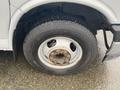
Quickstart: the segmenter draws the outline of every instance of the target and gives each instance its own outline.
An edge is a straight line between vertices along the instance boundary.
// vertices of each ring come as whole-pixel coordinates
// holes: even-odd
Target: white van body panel
[[[8,8],[6,7],[10,7],[9,6],[7,1],[10,1],[11,5],[10,4],[11,10],[11,18],[10,27],[6,25],[8,27],[4,27],[5,31],[4,29],[4,31],[1,29],[3,31],[0,31],[0,36],[1,34],[4,38],[5,36],[5,40],[0,40],[0,42],[2,41],[3,43],[0,43],[0,50],[5,49],[9,50],[13,50],[13,43],[12,45],[13,39],[13,35],[14,31],[16,28],[17,24],[22,16],[27,12],[33,8],[44,4],[58,2],[67,2],[81,4],[86,6],[91,7],[97,10],[103,14],[108,19],[111,24],[120,24],[120,4],[119,6],[120,1],[118,0],[2,0],[1,2],[5,3],[4,8],[7,8],[7,9],[3,11],[4,17],[4,18],[6,20],[2,20],[0,16],[0,19],[3,21],[4,21],[4,25],[2,26],[4,26],[6,21],[6,24],[10,24],[9,23],[9,19],[7,22],[7,18],[9,18],[9,16],[8,12],[9,12]],[[0,4],[0,10],[2,8],[3,8]],[[6,16],[6,12],[7,14],[8,16]],[[0,3],[1,4],[3,5],[4,4]],[[3,28],[3,27],[0,27],[1,28]],[[9,29],[7,28],[11,28]],[[5,45],[6,44],[8,45]]]
[[[120,24],[120,0],[100,0],[98,1],[103,1],[103,3],[105,3],[107,7],[109,7],[113,12],[116,16],[117,20],[117,22],[113,22],[113,23],[117,23]]]
[[[2,0],[2,3],[0,0],[0,50],[7,49],[8,49],[8,33],[10,21],[10,17],[9,4],[8,0]]]
[[[19,9],[17,8],[19,8],[23,5],[29,1],[31,0],[10,0],[11,6],[11,16],[15,14],[13,13],[17,12],[15,11]]]
[[[8,0],[3,0],[2,3],[0,1],[0,39],[6,39],[8,37],[7,32],[8,34],[9,24],[10,19],[9,14],[9,4]]]

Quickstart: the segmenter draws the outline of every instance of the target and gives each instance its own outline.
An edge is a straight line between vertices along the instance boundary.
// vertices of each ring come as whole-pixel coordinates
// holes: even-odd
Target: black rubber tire
[[[30,31],[26,37],[23,44],[23,51],[26,58],[29,63],[34,67],[40,70],[49,74],[63,75],[76,73],[76,72],[80,71],[86,67],[94,60],[95,60],[98,54],[97,42],[95,36],[85,27],[84,26],[74,22],[70,21],[61,20],[57,20],[55,21],[50,21],[37,26]],[[83,50],[83,55],[81,60],[74,66],[70,68],[61,70],[53,69],[48,67],[42,63],[38,57],[38,54],[37,54],[39,46],[43,42],[47,39],[56,36],[63,36],[71,38],[78,42],[81,46]]]

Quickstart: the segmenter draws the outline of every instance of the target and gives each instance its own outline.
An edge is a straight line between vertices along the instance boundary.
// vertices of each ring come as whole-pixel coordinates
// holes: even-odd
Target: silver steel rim
[[[38,51],[38,56],[40,61],[45,65],[50,68],[55,69],[65,69],[75,66],[82,58],[83,52],[82,48],[79,43],[72,39],[67,37],[54,37],[46,40],[39,46]]]

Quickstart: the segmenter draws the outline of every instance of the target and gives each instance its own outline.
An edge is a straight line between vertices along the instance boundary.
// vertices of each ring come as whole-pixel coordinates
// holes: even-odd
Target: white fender
[[[31,0],[21,6],[15,13],[12,17],[11,20],[10,28],[9,33],[9,49],[12,50],[13,50],[13,43],[12,45],[13,41],[13,36],[14,30],[15,30],[18,23],[21,17],[27,12],[33,8],[44,4],[58,2],[68,2],[72,3],[81,4],[95,9],[102,13],[108,20],[111,24],[112,23],[117,22],[117,18],[113,11],[105,4],[100,0]]]

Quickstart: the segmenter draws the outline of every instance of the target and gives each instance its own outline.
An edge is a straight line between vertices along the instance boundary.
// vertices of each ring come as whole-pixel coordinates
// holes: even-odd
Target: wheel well
[[[76,18],[75,22],[80,22],[81,20],[87,23],[86,27],[90,29],[92,33],[96,34],[96,33],[98,29],[109,28],[109,24],[107,20],[104,16],[103,14],[102,14],[98,11],[94,9],[83,5],[72,3],[66,3],[62,2],[60,3],[52,3],[43,5],[32,9],[28,12],[23,15],[18,24],[14,33],[13,39],[14,39],[13,41],[14,49],[19,49],[21,45],[22,46],[24,39],[27,34],[34,26],[33,26],[35,22],[39,20],[39,24],[49,20],[50,19],[46,19],[46,17],[54,16],[52,17],[57,16],[54,18],[52,18],[52,20],[57,19],[59,19],[59,17],[64,16],[62,19],[70,19],[67,17],[65,17],[68,16]]]

